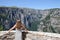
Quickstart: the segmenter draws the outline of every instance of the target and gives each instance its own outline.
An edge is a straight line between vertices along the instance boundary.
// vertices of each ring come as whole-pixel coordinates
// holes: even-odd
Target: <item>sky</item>
[[[56,8],[60,8],[60,0],[0,0],[0,6],[4,6],[11,7],[13,6],[18,7],[23,7],[26,8],[24,7],[28,8],[41,9],[45,9]]]

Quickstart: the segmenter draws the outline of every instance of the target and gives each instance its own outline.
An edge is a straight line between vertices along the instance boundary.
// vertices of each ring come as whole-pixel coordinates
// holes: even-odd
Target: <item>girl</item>
[[[22,31],[28,32],[27,31],[27,30],[23,24],[22,24],[20,20],[17,20],[16,24],[9,30],[9,32],[15,28],[16,30],[15,36],[15,40],[22,40]]]

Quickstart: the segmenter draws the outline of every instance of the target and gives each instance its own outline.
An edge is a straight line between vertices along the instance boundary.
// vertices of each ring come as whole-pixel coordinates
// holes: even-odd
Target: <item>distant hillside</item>
[[[51,32],[53,32],[57,33],[55,32],[60,33],[60,28],[59,30],[60,26],[60,8],[47,9],[43,10],[33,9],[28,8],[24,8],[10,7],[0,7],[0,26],[2,31],[3,29],[6,30],[10,29],[15,23],[17,19],[20,19],[21,20],[24,25],[25,23],[25,25],[29,30],[38,31]]]

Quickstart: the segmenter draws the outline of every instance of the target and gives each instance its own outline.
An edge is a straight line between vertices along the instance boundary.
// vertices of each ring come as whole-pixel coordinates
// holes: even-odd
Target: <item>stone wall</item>
[[[24,40],[60,40],[60,34],[51,33],[39,32],[30,32],[26,35],[26,39]]]
[[[25,38],[25,40],[60,40],[60,34],[57,34],[57,33],[37,32],[35,31],[33,32],[33,31],[30,31],[26,34],[26,32],[25,32],[25,35],[23,36]],[[4,40],[14,40],[15,36],[14,33],[16,33],[13,31],[11,33],[8,34],[5,34],[6,32],[0,32],[0,40],[3,40],[4,39]],[[24,36],[26,35],[26,38]],[[3,35],[4,34],[4,35]]]
[[[15,38],[15,34],[14,36],[15,32],[16,31],[13,31],[9,33],[7,32],[9,31],[0,31],[0,40],[14,40]]]

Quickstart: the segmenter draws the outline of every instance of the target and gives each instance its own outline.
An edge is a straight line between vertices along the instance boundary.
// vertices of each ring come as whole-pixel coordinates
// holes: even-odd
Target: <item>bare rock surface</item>
[[[7,31],[3,31],[1,32],[0,33],[0,40],[14,40],[15,37],[14,32],[10,32],[8,33]]]
[[[52,33],[42,32],[30,31],[26,34],[26,36],[25,40],[60,40],[60,34],[54,33]],[[0,40],[14,40],[15,38],[15,34],[14,36],[15,32],[13,31],[9,33],[5,34],[3,33],[7,33],[3,31],[2,34],[4,35],[1,35],[1,30],[0,32]]]

